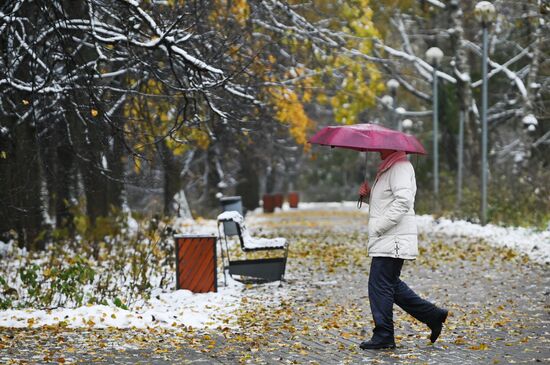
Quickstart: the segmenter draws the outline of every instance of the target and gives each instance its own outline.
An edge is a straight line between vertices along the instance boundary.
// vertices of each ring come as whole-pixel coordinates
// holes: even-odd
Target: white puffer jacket
[[[372,257],[380,256],[407,259],[415,259],[418,254],[417,228],[414,209],[414,203],[416,191],[415,173],[412,164],[408,161],[399,161],[379,176],[370,193],[368,231],[369,236],[368,247],[368,254]]]

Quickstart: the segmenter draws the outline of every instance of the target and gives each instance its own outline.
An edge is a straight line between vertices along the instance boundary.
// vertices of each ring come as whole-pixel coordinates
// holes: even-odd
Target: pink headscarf
[[[379,176],[390,168],[396,163],[402,161],[407,161],[406,153],[402,151],[395,151],[389,155],[383,160],[382,161],[378,167],[375,179],[375,183],[378,180]]]

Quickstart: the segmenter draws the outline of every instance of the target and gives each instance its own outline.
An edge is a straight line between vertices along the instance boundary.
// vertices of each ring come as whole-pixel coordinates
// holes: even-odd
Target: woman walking
[[[404,260],[413,260],[418,256],[417,233],[414,208],[416,189],[415,173],[412,165],[408,160],[405,152],[390,150],[380,150],[382,161],[378,169],[372,191],[366,181],[360,186],[359,193],[361,197],[370,197],[369,203],[368,242],[368,254],[372,258],[368,286],[370,306],[375,325],[371,339],[360,344],[361,349],[372,349],[395,348],[393,317],[393,307],[394,303],[418,320],[426,324],[431,330],[430,342],[435,342],[440,334],[448,313],[446,309],[440,308],[421,298],[400,279],[400,275]]]

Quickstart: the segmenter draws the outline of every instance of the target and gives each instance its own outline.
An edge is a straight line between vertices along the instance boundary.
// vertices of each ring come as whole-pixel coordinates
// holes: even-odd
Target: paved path
[[[429,330],[396,307],[395,314],[397,349],[381,351],[361,351],[357,345],[363,339],[369,337],[372,323],[368,303],[367,283],[370,260],[365,257],[366,232],[364,215],[351,211],[301,211],[279,213],[266,217],[257,217],[252,226],[266,233],[285,236],[291,240],[291,253],[288,271],[288,281],[281,287],[252,285],[246,288],[236,325],[205,331],[187,329],[138,331],[132,330],[113,330],[75,331],[57,328],[33,330],[14,330],[0,329],[0,363],[41,363],[162,364],[184,363],[225,364],[243,363],[262,364],[294,363],[299,364],[473,364],[550,363],[550,277],[548,268],[535,264],[509,250],[497,249],[479,242],[443,237],[421,237],[421,259],[405,264],[402,277],[413,289],[426,298],[450,309],[451,315],[439,341],[433,346],[428,341]]]

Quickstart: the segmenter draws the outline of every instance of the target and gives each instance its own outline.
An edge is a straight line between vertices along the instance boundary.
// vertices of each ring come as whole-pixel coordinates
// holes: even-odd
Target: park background
[[[183,362],[278,364],[283,363],[548,363],[548,265],[550,258],[549,0],[321,0],[303,1],[259,0],[7,0],[0,2],[0,363],[168,363]],[[377,154],[310,145],[307,139],[324,126],[375,123],[416,135],[429,154],[411,157],[417,180],[416,204],[420,257],[404,266],[403,277],[422,295],[452,312],[436,345],[424,343],[426,328],[396,309],[396,351],[371,354],[357,349],[372,327],[368,306],[367,207],[356,209],[357,189],[366,178],[372,185],[379,159]],[[177,289],[174,233],[218,235],[216,218],[222,210],[221,197],[241,196],[251,235],[262,238],[284,237],[289,245],[285,281],[260,285],[224,280],[224,266],[217,260],[217,292],[197,293]],[[301,201],[295,210],[286,203],[272,213],[264,213],[263,196],[298,192]],[[487,49],[488,108],[483,103],[483,49]],[[234,257],[257,259],[264,253],[245,254],[235,242],[226,249]],[[488,210],[482,211],[482,171],[488,172]],[[483,170],[482,131],[488,131],[488,167]],[[438,159],[434,153],[434,136],[438,141]]]
[[[241,196],[245,210],[256,213],[249,219],[270,226],[258,217],[264,194],[298,192],[302,202],[316,203],[342,227],[316,216],[338,232],[362,213],[338,212],[341,206],[327,203],[355,200],[361,181],[372,181],[380,158],[376,155],[309,145],[308,138],[325,125],[374,123],[412,133],[425,145],[428,155],[411,157],[417,176],[416,208],[427,231],[435,224],[443,230],[510,247],[520,241],[530,258],[546,264],[550,208],[550,153],[548,1],[537,0],[494,0],[495,14],[481,22],[474,14],[476,1],[400,0],[278,1],[214,0],[210,1],[64,0],[7,0],[0,7],[0,309],[46,309],[104,305],[127,310],[140,301],[174,290],[174,232],[210,229],[221,210],[220,197]],[[482,30],[488,31],[488,227],[472,226],[481,220]],[[343,266],[341,239],[333,239],[334,248],[322,254],[313,246],[296,246],[295,256],[336,255]],[[434,192],[433,116],[439,120],[439,193]],[[283,232],[299,242],[301,225]],[[515,251],[503,251],[504,259],[523,262]],[[443,54],[433,58],[427,51],[437,46]],[[316,226],[315,222],[297,215],[295,221]],[[35,319],[25,317],[24,325],[34,326]],[[352,236],[349,241],[357,243],[365,237]],[[461,260],[470,255],[453,251]],[[436,245],[441,256],[445,245]]]
[[[8,1],[3,4],[0,29],[2,52],[0,162],[0,232],[29,248],[41,248],[54,237],[65,238],[117,229],[116,218],[131,211],[137,218],[191,215],[211,217],[219,210],[219,195],[241,195],[246,209],[257,209],[264,193],[299,191],[304,201],[355,200],[358,186],[366,176],[372,179],[378,156],[311,147],[306,139],[324,125],[372,122],[409,131],[423,142],[430,154],[414,159],[418,182],[417,211],[480,220],[481,136],[481,24],[474,15],[475,1],[420,0],[279,2],[217,1],[166,1]],[[489,222],[547,228],[550,207],[549,160],[547,1],[494,1],[497,15],[489,27]],[[438,108],[441,193],[433,200],[432,65],[424,53],[433,46],[444,51],[438,67]],[[462,118],[464,129],[462,194],[458,199],[459,130]]]

